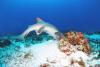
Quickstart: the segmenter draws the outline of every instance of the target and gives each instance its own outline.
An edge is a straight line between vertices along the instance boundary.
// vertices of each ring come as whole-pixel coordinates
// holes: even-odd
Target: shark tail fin
[[[21,35],[16,36],[10,37],[13,39],[17,39],[24,40],[24,37]]]
[[[25,39],[23,35],[19,35],[19,37],[18,35],[19,39],[24,40]]]

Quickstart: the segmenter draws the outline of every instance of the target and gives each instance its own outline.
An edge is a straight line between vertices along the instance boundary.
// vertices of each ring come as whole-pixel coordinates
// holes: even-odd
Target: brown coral
[[[72,30],[71,32],[65,33],[65,37],[64,37],[60,39],[60,47],[63,46],[61,50],[66,48],[66,51],[67,49],[70,48],[70,45],[72,45],[75,46],[77,50],[79,50],[84,52],[88,54],[90,53],[90,46],[89,46],[88,39],[84,37],[84,34],[82,32],[73,32]],[[69,47],[68,46],[69,46]],[[65,50],[64,50],[65,51]]]

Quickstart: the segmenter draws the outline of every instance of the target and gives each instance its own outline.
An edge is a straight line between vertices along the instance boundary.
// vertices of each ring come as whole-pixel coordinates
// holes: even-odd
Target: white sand
[[[76,63],[72,65],[70,65],[71,63],[72,58],[74,60],[80,61],[82,58],[84,62],[87,60],[88,56],[84,53],[80,51],[78,51],[74,53],[73,53],[69,56],[67,56],[62,52],[58,49],[58,42],[56,41],[47,41],[49,42],[44,42],[44,43],[31,46],[27,48],[26,47],[22,48],[23,51],[16,53],[15,53],[14,57],[8,64],[9,67],[38,67],[42,64],[46,64],[45,63],[52,65],[49,67],[62,67],[66,66],[71,67],[81,67]],[[28,54],[30,55],[25,58],[25,55]],[[55,62],[56,63],[51,63],[51,62]]]

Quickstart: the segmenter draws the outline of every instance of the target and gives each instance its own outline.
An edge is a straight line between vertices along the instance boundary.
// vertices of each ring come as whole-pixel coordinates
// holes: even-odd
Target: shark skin
[[[60,38],[60,36],[64,35],[63,34],[59,32],[57,28],[54,26],[44,21],[40,18],[36,18],[37,23],[28,27],[21,35],[20,37],[22,38],[22,39],[30,33],[30,32],[35,31],[37,35],[42,34],[40,33],[45,32],[51,36],[55,39],[56,39],[56,40]]]

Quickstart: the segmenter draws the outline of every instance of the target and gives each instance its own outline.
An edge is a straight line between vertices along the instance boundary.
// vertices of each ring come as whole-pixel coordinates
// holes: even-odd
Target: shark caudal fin
[[[8,38],[15,39],[24,40],[24,37],[21,35],[15,35],[17,36],[12,36]]]
[[[20,38],[18,39],[24,40],[26,38],[22,35],[17,36]]]

